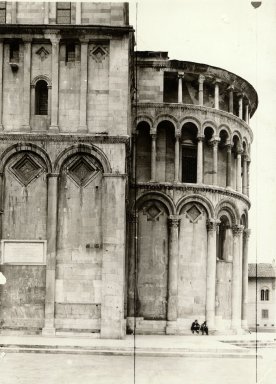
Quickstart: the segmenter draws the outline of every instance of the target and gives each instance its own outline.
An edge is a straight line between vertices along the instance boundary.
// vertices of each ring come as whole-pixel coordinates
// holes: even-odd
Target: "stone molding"
[[[144,182],[139,182],[135,184],[133,182],[130,187],[135,188],[150,190],[154,191],[159,190],[181,190],[185,192],[188,191],[192,191],[200,194],[208,192],[221,194],[225,196],[241,200],[250,208],[251,204],[249,199],[244,195],[238,192],[229,190],[225,188],[208,185],[195,185],[197,184],[192,185],[181,183],[162,183],[148,182],[142,183]]]
[[[21,142],[31,141],[56,142],[62,142],[79,143],[83,142],[88,143],[106,143],[110,144],[117,143],[128,144],[130,140],[130,136],[119,136],[97,135],[91,135],[87,134],[83,135],[67,134],[60,133],[56,134],[39,133],[35,133],[29,132],[31,133],[0,133],[0,142],[10,141]]]

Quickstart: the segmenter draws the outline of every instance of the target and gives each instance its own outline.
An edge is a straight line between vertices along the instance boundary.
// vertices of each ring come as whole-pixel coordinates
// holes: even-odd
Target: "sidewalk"
[[[39,336],[14,336],[0,335],[0,352],[38,353],[81,354],[90,355],[119,355],[128,356],[136,354],[142,356],[170,356],[197,357],[256,358],[256,351],[259,358],[262,358],[262,353],[263,348],[269,348],[271,353],[276,354],[276,335],[272,333],[257,333],[257,351],[256,348],[256,333],[246,335],[212,336],[193,335],[187,336],[143,335],[127,335],[125,339],[121,340],[117,340],[82,337],[67,337],[55,336],[51,337]]]

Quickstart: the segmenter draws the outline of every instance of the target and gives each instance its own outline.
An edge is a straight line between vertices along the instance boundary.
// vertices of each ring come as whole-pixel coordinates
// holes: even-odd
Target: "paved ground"
[[[43,353],[33,353],[36,348],[31,348],[28,353],[0,352],[0,384],[158,384],[256,384],[256,367],[258,374],[258,384],[276,384],[276,348],[274,334],[259,334],[257,338],[269,346],[260,351],[264,359],[244,358],[241,352],[241,358],[228,358],[228,348],[238,351],[242,348],[222,341],[235,339],[247,343],[254,342],[257,335],[212,337],[192,336],[179,337],[175,336],[139,336],[136,341],[136,345],[152,351],[162,349],[177,351],[179,349],[191,351],[195,354],[194,358],[179,356],[134,356],[124,356],[91,354],[78,354],[74,351],[69,354],[59,353],[49,353],[49,347],[54,346],[61,348],[68,346],[78,346],[84,349],[89,347],[119,350],[133,347],[133,337],[128,337],[124,340],[107,340],[80,338],[51,338],[26,336],[22,337],[1,335],[0,342],[13,347],[17,345],[43,346]],[[202,357],[202,352],[206,353],[208,357]],[[219,357],[209,357],[214,355],[218,354]],[[254,347],[250,350],[254,355]]]
[[[239,359],[198,359],[167,357],[138,357],[135,362],[135,376],[134,372],[134,359],[129,356],[92,356],[70,355],[36,354],[7,354],[0,361],[1,384],[101,384],[197,384],[255,384],[255,361]],[[276,362],[274,362],[273,371],[269,372],[268,380],[261,384],[274,384],[276,376]]]

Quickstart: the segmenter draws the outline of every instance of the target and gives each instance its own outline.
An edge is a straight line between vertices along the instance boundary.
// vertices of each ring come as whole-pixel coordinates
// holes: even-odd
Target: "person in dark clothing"
[[[191,330],[194,335],[195,331],[198,335],[199,334],[200,326],[197,320],[195,320],[192,324],[191,326]]]
[[[205,332],[206,335],[208,335],[208,328],[207,323],[208,322],[204,321],[201,326],[200,329],[202,333],[203,336]]]

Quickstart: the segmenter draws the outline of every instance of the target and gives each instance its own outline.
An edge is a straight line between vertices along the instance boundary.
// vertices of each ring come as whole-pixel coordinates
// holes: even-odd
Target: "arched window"
[[[38,115],[47,115],[48,113],[48,87],[46,81],[42,80],[40,80],[36,83],[35,88],[35,114]]]
[[[269,289],[262,289],[261,292],[261,301],[269,301]]]
[[[261,301],[264,301],[265,293],[264,289],[262,289],[261,292]]]
[[[232,253],[231,244],[232,244],[231,233],[231,228],[229,220],[225,215],[224,215],[220,217],[220,221],[219,228],[217,235],[217,259],[219,260],[230,261],[230,257]]]

